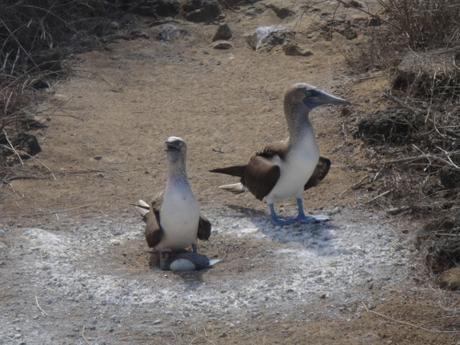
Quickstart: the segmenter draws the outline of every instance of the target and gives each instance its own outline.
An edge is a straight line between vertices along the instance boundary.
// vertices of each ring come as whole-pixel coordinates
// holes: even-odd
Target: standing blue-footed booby
[[[303,203],[303,191],[317,185],[327,175],[331,163],[329,159],[320,157],[319,149],[315,139],[315,134],[309,118],[309,112],[317,106],[328,104],[343,105],[350,104],[346,100],[332,95],[306,83],[297,83],[287,90],[284,97],[284,110],[289,132],[289,136],[286,140],[269,145],[252,156],[248,164],[214,169],[210,171],[240,177],[240,183],[221,186],[219,187],[237,194],[249,190],[257,199],[266,201],[269,207],[272,221],[275,225],[283,225],[290,224],[296,221],[306,223],[320,220],[314,217],[305,215]],[[298,210],[298,218],[288,219],[283,219],[276,214],[274,203],[291,197],[296,197]]]
[[[191,189],[186,172],[186,144],[184,140],[178,137],[169,137],[166,141],[166,149],[168,161],[168,176],[166,188],[150,205],[143,200],[139,200],[137,205],[135,205],[146,223],[145,236],[148,246],[155,249],[160,252],[160,268],[164,268],[165,255],[171,253],[171,251],[180,251],[191,245],[195,254],[197,238],[201,240],[209,240],[211,229],[211,224],[204,216],[200,215],[200,206]]]

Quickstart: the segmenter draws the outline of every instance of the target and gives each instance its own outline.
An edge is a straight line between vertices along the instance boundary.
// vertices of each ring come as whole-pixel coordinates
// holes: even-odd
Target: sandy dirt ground
[[[328,213],[333,219],[327,224],[276,228],[268,222],[266,206],[249,195],[234,196],[215,187],[233,179],[208,173],[212,168],[245,162],[263,143],[285,138],[286,131],[282,108],[283,91],[294,82],[307,82],[353,101],[351,113],[379,108],[378,97],[387,83],[383,76],[364,77],[350,75],[343,58],[350,41],[335,32],[329,41],[320,29],[332,16],[358,21],[362,14],[341,8],[337,13],[333,2],[325,2],[303,11],[299,3],[286,1],[285,6],[304,14],[281,19],[262,2],[225,13],[233,34],[231,50],[216,50],[209,46],[217,26],[175,22],[190,35],[172,42],[157,41],[158,26],[145,19],[140,28],[151,38],[117,41],[99,49],[71,59],[72,76],[55,84],[48,100],[39,106],[41,118],[49,122],[49,128],[38,133],[43,152],[23,168],[47,178],[17,180],[0,188],[0,344],[380,344],[459,345],[458,295],[435,288],[412,239],[418,225],[377,212],[367,202],[376,196],[354,188],[367,168],[358,142],[354,140],[348,112],[328,107],[316,110],[311,115],[322,154],[333,161],[332,170],[320,186],[305,193],[306,208],[313,213]],[[143,239],[143,225],[130,204],[140,198],[149,200],[165,183],[164,140],[171,135],[182,136],[188,143],[188,174],[205,213],[214,224],[210,242],[199,244],[203,254],[224,260],[208,271],[184,274],[164,273],[152,266],[150,253]],[[310,57],[286,56],[280,49],[261,54],[248,47],[243,35],[262,25],[284,25],[297,31],[296,41],[314,52]],[[280,206],[287,213],[295,211],[291,200]]]

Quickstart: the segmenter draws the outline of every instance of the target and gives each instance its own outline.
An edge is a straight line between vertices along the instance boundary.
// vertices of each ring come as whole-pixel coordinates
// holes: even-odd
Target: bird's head
[[[284,101],[286,110],[290,110],[289,112],[296,110],[300,110],[309,111],[318,106],[323,105],[349,105],[349,102],[339,97],[334,96],[320,89],[306,83],[296,83],[286,91]]]
[[[167,155],[170,162],[173,163],[177,162],[180,158],[184,158],[186,153],[186,143],[183,139],[179,137],[171,136],[172,137],[168,137],[165,143]]]

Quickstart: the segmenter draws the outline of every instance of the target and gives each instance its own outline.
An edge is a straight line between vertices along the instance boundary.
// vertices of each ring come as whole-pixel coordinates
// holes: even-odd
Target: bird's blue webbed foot
[[[305,215],[303,203],[303,199],[301,198],[297,198],[298,214],[296,221],[303,224],[307,224],[323,222],[327,221],[331,218],[325,215],[321,215],[315,216]]]
[[[296,219],[294,218],[285,218],[278,216],[276,212],[273,204],[269,204],[270,212],[270,216],[272,224],[276,226],[284,226],[292,224],[296,222]]]

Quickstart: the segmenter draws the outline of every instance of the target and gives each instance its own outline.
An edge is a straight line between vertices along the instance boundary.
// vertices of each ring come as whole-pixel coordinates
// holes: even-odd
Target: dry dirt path
[[[377,79],[358,84],[346,72],[340,49],[346,42],[338,35],[328,42],[318,33],[298,38],[315,52],[312,57],[291,57],[279,52],[259,54],[248,48],[242,34],[261,25],[283,23],[271,10],[258,12],[248,8],[226,14],[234,33],[233,49],[220,51],[208,47],[215,27],[178,23],[192,36],[166,44],[155,39],[157,27],[143,26],[151,38],[116,42],[103,49],[80,55],[72,64],[75,73],[66,81],[59,82],[49,100],[40,106],[51,126],[39,136],[44,151],[28,165],[53,172],[57,179],[16,181],[1,190],[0,218],[0,343],[5,344],[349,344],[456,344],[456,334],[448,332],[457,322],[445,308],[451,296],[431,288],[408,232],[412,226],[394,221],[365,207],[369,197],[350,188],[362,178],[357,167],[365,167],[358,146],[347,132],[347,119],[338,109],[324,108],[312,115],[322,153],[333,160],[333,168],[323,184],[305,195],[307,209],[332,215],[332,221],[325,225],[273,228],[267,220],[265,206],[248,195],[230,196],[215,187],[229,180],[206,172],[213,167],[245,161],[262,143],[283,138],[286,132],[282,109],[282,91],[294,82],[305,81],[349,98],[357,104],[364,101],[385,82]],[[165,175],[163,141],[169,135],[182,136],[189,143],[188,170],[193,186],[215,227],[210,242],[200,246],[205,254],[224,259],[210,271],[182,275],[160,272],[149,267],[150,255],[142,239],[142,224],[128,204],[141,197],[147,199],[163,186]],[[284,21],[304,32],[322,13],[312,12],[300,19]],[[320,12],[331,13],[325,6]]]

